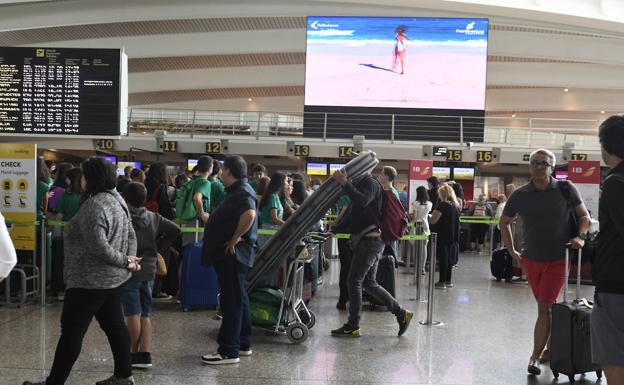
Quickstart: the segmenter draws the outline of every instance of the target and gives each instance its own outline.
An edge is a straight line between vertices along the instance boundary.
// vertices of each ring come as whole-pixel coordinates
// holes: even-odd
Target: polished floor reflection
[[[413,278],[401,269],[398,274],[398,298],[402,305],[416,312],[414,321],[404,337],[397,338],[397,325],[391,313],[365,310],[361,323],[363,336],[358,339],[337,339],[330,336],[329,331],[345,322],[348,313],[336,310],[338,270],[338,262],[333,259],[329,271],[325,272],[325,281],[310,305],[318,317],[307,342],[301,345],[291,345],[284,336],[267,335],[259,329],[254,331],[254,356],[241,358],[241,363],[231,366],[209,367],[200,363],[200,355],[214,351],[218,321],[213,320],[214,311],[183,312],[174,304],[157,304],[153,319],[155,332],[153,352],[154,368],[148,371],[134,371],[137,384],[161,385],[170,384],[243,384],[258,385],[289,384],[440,384],[456,385],[471,384],[488,385],[553,384],[553,377],[547,365],[542,366],[543,374],[537,377],[526,376],[526,366],[530,353],[536,306],[527,285],[499,283],[490,279],[488,256],[465,255],[461,257],[459,269],[454,270],[454,288],[435,292],[434,319],[443,322],[443,326],[433,327],[422,326],[417,321],[426,317],[426,304],[414,302],[415,288],[412,284]],[[19,309],[0,308],[0,384],[19,384],[26,379],[42,379],[50,366],[59,333],[60,304],[52,304],[43,308],[33,305]],[[82,352],[68,383],[79,385],[91,384],[110,375],[113,366],[112,357],[104,336],[94,322],[85,340]],[[577,383],[596,384],[595,373],[583,377],[577,376]],[[592,288],[584,286],[583,295],[591,296]],[[567,383],[567,378],[560,377],[558,384]]]

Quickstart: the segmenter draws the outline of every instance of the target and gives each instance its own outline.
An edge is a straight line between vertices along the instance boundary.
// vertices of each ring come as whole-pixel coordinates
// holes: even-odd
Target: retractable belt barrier
[[[421,240],[427,240],[429,239],[427,235],[405,235],[400,238],[400,240],[416,241]],[[201,227],[181,227],[182,233],[199,233],[205,230]],[[258,229],[257,231],[258,235],[268,235],[270,236],[276,234],[278,230],[270,229]],[[341,233],[337,233],[334,237],[338,239],[350,239],[351,234]],[[315,232],[311,232],[306,235],[318,235],[323,233]]]
[[[49,227],[65,227],[69,222],[65,221],[52,220],[34,221],[16,221],[4,220],[8,227],[17,226],[41,226],[47,229]],[[499,223],[499,218],[467,216],[460,216],[460,223],[467,223],[486,224],[493,225]],[[399,240],[414,241],[421,241],[430,240],[430,237],[425,234],[419,235],[404,235]],[[200,233],[204,231],[204,227],[186,226],[181,224],[181,233]],[[258,229],[258,235],[275,235],[279,230],[267,229]],[[342,233],[338,233],[333,236],[338,239],[350,239],[351,234]],[[45,299],[44,290],[45,286],[42,281],[40,287],[42,292],[40,294],[41,303],[45,305]],[[429,314],[425,324],[431,325],[432,321]],[[408,224],[408,228],[414,227],[417,222],[412,222]],[[315,232],[310,232],[305,235],[318,235],[321,233]],[[43,233],[42,240],[44,246],[47,239]],[[45,251],[42,254],[42,263],[45,263]],[[41,280],[45,279],[45,270],[41,275]],[[431,300],[431,293],[430,294],[429,303]],[[430,292],[432,287],[429,288]],[[45,250],[45,247],[41,249]]]

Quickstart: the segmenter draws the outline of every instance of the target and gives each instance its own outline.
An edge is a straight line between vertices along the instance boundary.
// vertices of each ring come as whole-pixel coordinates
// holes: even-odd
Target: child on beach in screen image
[[[392,71],[397,73],[397,65],[400,60],[401,70],[400,74],[404,73],[405,58],[406,52],[406,44],[407,38],[406,34],[407,28],[404,26],[398,26],[395,31],[395,37],[396,43],[393,52],[393,60]]]

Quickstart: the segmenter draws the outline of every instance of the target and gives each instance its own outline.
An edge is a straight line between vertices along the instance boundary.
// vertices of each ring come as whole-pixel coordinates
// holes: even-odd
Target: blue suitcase
[[[212,266],[207,267],[202,265],[202,242],[197,243],[192,243],[186,246],[183,251],[183,256],[181,280],[180,297],[181,306],[184,311],[195,308],[216,309],[218,302],[217,298],[219,293],[218,281],[216,273]]]

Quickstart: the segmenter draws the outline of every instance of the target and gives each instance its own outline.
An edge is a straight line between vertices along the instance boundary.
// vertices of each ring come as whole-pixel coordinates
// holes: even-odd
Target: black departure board
[[[0,47],[0,133],[71,135],[91,135],[104,136],[125,134],[125,123],[122,119],[122,99],[122,51],[117,49],[45,48],[27,47]]]

